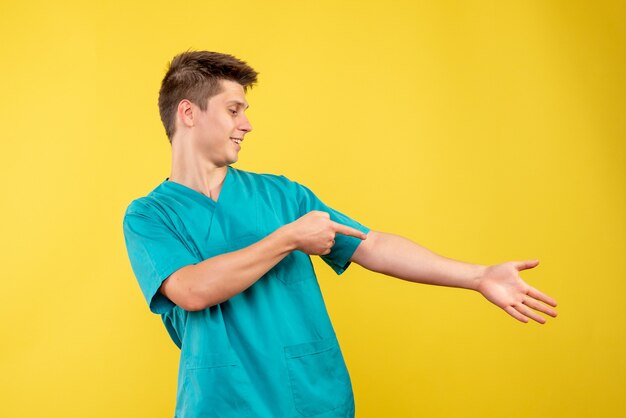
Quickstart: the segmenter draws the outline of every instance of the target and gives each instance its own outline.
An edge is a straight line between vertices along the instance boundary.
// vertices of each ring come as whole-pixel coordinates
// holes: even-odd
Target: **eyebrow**
[[[250,107],[249,104],[246,103],[238,100],[231,100],[227,102],[227,104],[231,104],[234,103],[238,105],[239,106],[244,106],[244,109],[246,109]]]

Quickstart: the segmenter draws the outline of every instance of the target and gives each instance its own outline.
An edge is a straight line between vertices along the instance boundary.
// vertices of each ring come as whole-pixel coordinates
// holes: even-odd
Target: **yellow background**
[[[339,278],[316,257],[315,265],[353,381],[358,417],[617,417],[626,415],[626,308],[626,221],[626,8],[623,1],[402,1],[222,2],[195,1],[3,2],[0,8],[0,83],[2,256],[0,386],[3,417],[173,417],[178,355],[158,316],[149,313],[127,259],[122,232],[122,214],[130,201],[149,192],[169,175],[171,150],[158,116],[157,94],[168,60],[187,48],[229,52],[247,61],[260,72],[259,83],[248,95],[253,132],[247,137],[235,168],[283,174],[310,187],[327,203],[374,229],[401,234],[447,257],[484,264],[538,257],[541,266],[521,276],[559,301],[559,317],[545,325],[519,323],[473,292],[412,284],[373,273],[355,265]]]

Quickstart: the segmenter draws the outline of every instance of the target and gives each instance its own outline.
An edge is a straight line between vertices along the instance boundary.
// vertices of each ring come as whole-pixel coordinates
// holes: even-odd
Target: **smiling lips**
[[[230,137],[231,140],[237,144],[240,145],[240,144],[243,140],[243,138],[240,138]]]

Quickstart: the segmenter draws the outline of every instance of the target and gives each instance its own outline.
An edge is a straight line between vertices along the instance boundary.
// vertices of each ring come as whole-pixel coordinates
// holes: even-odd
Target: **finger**
[[[322,255],[328,255],[331,251],[331,250],[329,247],[328,249],[321,253],[319,254]]]
[[[367,235],[362,232],[358,230],[342,224],[331,221],[335,232],[345,235],[356,237],[362,239],[366,239]]]
[[[316,210],[312,210],[305,214],[306,215],[313,216],[317,217],[330,218],[330,214],[327,212]]]
[[[534,288],[530,287],[530,288],[527,294],[532,297],[541,301],[548,304],[549,305],[555,307],[557,306],[557,302],[552,298],[545,294]]]
[[[518,271],[520,271],[533,268],[537,266],[539,264],[539,260],[535,259],[536,260],[531,260],[521,261],[515,262],[515,266]]]
[[[528,318],[523,315],[516,310],[516,309],[511,306],[508,306],[504,308],[504,310],[516,319],[524,323],[528,323]]]
[[[543,313],[544,313],[552,317],[556,317],[557,316],[557,312],[545,305],[534,299],[530,297],[527,297],[524,301],[523,303],[531,308]]]
[[[514,308],[523,315],[534,320],[535,321],[541,324],[543,324],[547,321],[543,317],[523,304],[518,304],[514,306]]]

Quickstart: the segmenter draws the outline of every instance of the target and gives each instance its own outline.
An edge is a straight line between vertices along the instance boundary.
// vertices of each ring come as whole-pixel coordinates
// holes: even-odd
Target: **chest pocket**
[[[270,271],[274,277],[284,284],[287,285],[316,279],[312,263],[308,255],[299,251],[293,251],[283,258],[278,264],[273,267]],[[247,235],[233,239],[228,240],[224,245],[223,250],[217,252],[230,252],[240,250],[257,242],[266,236],[260,234],[252,233]]]
[[[289,219],[280,220],[286,215],[280,213],[279,208],[273,208],[268,202],[259,202],[258,196],[243,197],[238,206],[229,210],[221,206],[216,212],[211,230],[210,255],[216,255],[240,250],[261,240],[277,229],[283,226]],[[286,285],[316,279],[312,264],[308,255],[300,251],[292,251],[270,270],[273,276]]]
[[[316,280],[316,278],[310,257],[305,253],[296,250],[287,255],[283,260],[274,267],[273,272],[276,278],[286,285],[312,280]]]
[[[263,237],[260,233],[249,233],[248,234],[235,238],[228,239],[225,244],[225,248],[227,252],[237,251],[253,244],[262,239]]]

